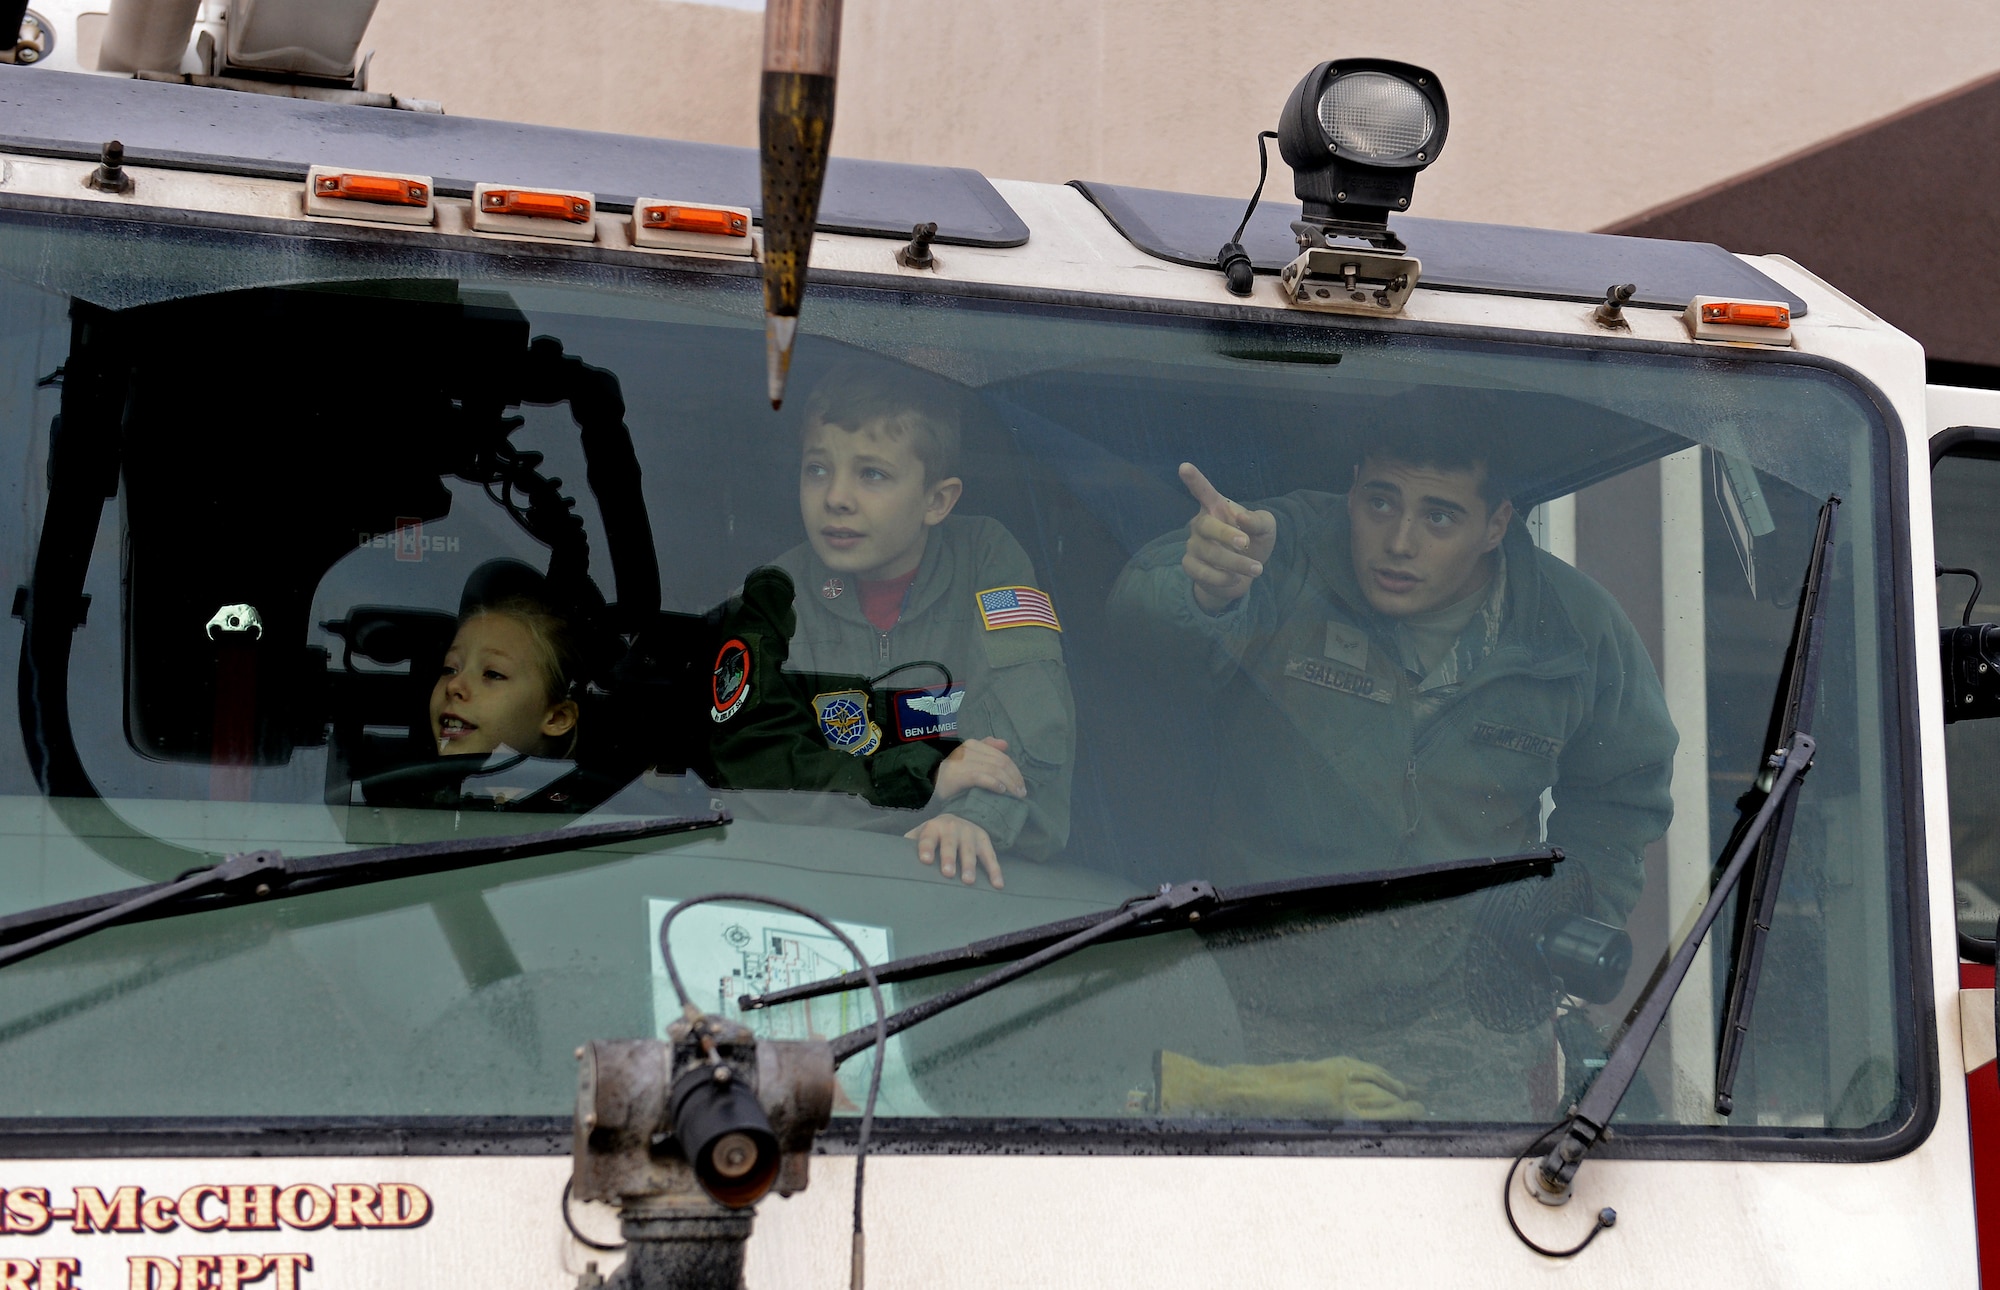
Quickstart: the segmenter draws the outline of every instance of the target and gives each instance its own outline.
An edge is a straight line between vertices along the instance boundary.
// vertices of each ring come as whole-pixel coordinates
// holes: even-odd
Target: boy
[[[1075,710],[1062,659],[1059,623],[1022,547],[994,519],[951,515],[964,490],[955,470],[960,434],[959,405],[948,386],[918,371],[855,362],[822,381],[808,402],[802,430],[799,498],[808,540],[747,577],[742,593],[726,607],[709,714],[717,729],[712,759],[724,787],[848,793],[875,807],[923,811],[922,821],[822,802],[819,818],[871,829],[890,823],[915,842],[919,860],[971,885],[982,868],[994,888],[1003,886],[1000,852],[1047,859],[1066,842]]]

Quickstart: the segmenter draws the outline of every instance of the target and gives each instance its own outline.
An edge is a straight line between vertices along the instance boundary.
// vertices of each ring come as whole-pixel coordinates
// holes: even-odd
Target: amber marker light
[[[657,205],[643,207],[642,216],[645,227],[666,231],[677,231],[729,237],[748,237],[748,219],[743,215],[733,210],[677,205]]]
[[[1792,311],[1789,303],[1782,301],[1733,299],[1728,297],[1695,296],[1681,315],[1692,339],[1699,341],[1721,341],[1766,346],[1789,347],[1795,343],[1791,328]]]
[[[471,215],[473,232],[482,234],[595,242],[597,237],[595,197],[589,192],[533,188],[501,183],[474,184]]]
[[[315,165],[308,167],[303,195],[303,209],[308,217],[334,219],[349,222],[430,225],[434,219],[434,185],[430,176],[356,169],[343,166]]]
[[[760,166],[764,247],[763,276],[767,330],[767,387],[774,411],[781,405],[789,370],[830,148],[842,0],[768,0],[765,8],[764,53],[759,110]]]
[[[489,214],[560,220],[576,223],[588,222],[591,217],[591,202],[569,194],[517,189],[490,189],[481,195],[481,209]]]
[[[313,188],[315,195],[324,199],[350,200],[404,206],[423,206],[430,200],[430,191],[427,184],[391,176],[353,173],[316,175]]]
[[[1701,318],[1704,323],[1779,328],[1789,328],[1791,319],[1789,308],[1781,304],[1723,301],[1711,301],[1701,304]]]

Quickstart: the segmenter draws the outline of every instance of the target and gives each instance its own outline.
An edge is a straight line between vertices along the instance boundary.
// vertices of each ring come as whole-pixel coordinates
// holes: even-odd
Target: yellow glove
[[[1423,1104],[1409,1099],[1409,1087],[1377,1066],[1349,1057],[1259,1065],[1211,1066],[1176,1053],[1163,1051],[1158,1056],[1159,1112],[1164,1115],[1195,1115],[1322,1119],[1405,1119],[1422,1117]]]

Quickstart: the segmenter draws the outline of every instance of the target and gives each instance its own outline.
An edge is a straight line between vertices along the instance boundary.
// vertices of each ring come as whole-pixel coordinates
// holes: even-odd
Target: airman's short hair
[[[1516,483],[1505,446],[1506,430],[1498,396],[1487,391],[1449,387],[1429,387],[1407,392],[1385,401],[1384,414],[1363,428],[1357,439],[1362,459],[1449,471],[1479,472],[1479,494],[1490,510],[1511,499]]]

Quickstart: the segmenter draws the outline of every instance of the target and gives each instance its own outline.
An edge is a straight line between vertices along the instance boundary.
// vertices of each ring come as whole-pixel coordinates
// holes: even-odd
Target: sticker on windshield
[[[830,1039],[872,1022],[872,1005],[866,988],[744,1014],[737,1005],[740,996],[761,994],[839,975],[855,968],[844,947],[813,921],[781,911],[719,905],[697,905],[674,922],[676,966],[696,1006],[747,1026],[762,1039]],[[879,1115],[934,1115],[917,1091],[906,1062],[902,1036],[888,1040],[877,1107]],[[667,1026],[682,1015],[659,951],[659,927],[678,901],[652,897],[647,908],[653,978],[654,1037],[665,1038]],[[835,1112],[858,1113],[865,1100],[871,1064],[864,1054],[841,1066]],[[893,957],[889,930],[882,927],[832,920],[875,965]],[[897,1009],[894,986],[881,987],[886,1009]]]

